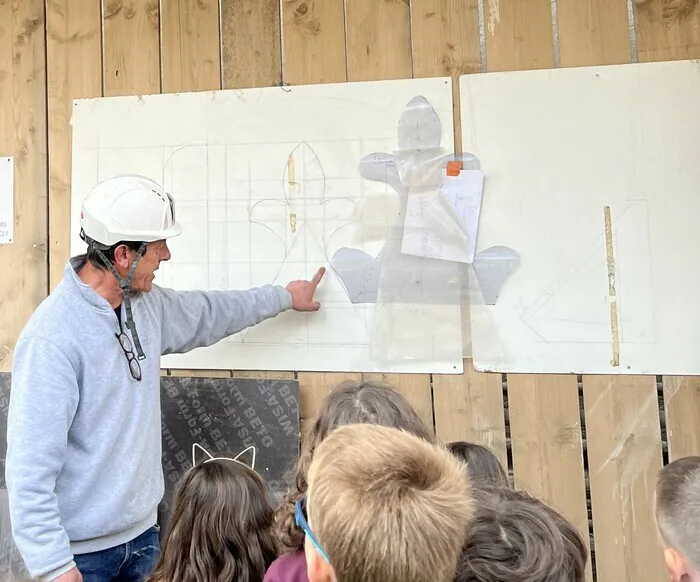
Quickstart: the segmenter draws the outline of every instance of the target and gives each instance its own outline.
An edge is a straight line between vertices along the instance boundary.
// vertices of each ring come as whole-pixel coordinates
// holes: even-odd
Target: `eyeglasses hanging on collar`
[[[137,381],[141,381],[142,377],[142,371],[137,358],[133,350],[133,347],[131,342],[127,335],[123,331],[115,334],[126,357],[132,377]]]

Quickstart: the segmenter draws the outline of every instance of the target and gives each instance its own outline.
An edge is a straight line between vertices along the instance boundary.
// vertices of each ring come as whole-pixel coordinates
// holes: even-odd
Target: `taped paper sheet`
[[[476,251],[479,219],[483,193],[484,175],[481,170],[461,170],[457,176],[447,175],[443,183],[441,193],[450,210],[456,217],[466,237],[467,246],[465,263],[473,263]]]
[[[517,373],[700,375],[700,303],[696,297],[700,284],[700,231],[696,225],[700,210],[700,107],[700,63],[696,61],[665,62],[462,76],[460,80],[463,149],[477,156],[486,175],[476,257],[486,248],[506,246],[519,252],[520,264],[501,291],[497,302],[470,310],[473,357],[476,369]],[[499,279],[514,259],[504,256],[502,268],[475,269],[482,281]],[[475,324],[486,318],[491,320],[485,333]],[[611,266],[615,293],[610,293]]]
[[[13,242],[14,234],[14,170],[12,157],[0,157],[0,244],[9,244]]]
[[[441,78],[242,90],[81,100],[75,103],[73,112],[72,255],[84,252],[77,224],[82,199],[98,181],[117,173],[142,173],[162,182],[173,196],[185,232],[171,242],[172,259],[159,269],[155,283],[178,289],[238,289],[311,277],[322,264],[329,268],[317,294],[322,311],[312,314],[285,313],[210,347],[163,358],[163,366],[175,368],[377,372],[458,373],[462,371],[459,284],[449,300],[432,302],[441,282],[450,280],[449,262],[418,263],[395,280],[384,267],[400,256],[400,234],[406,210],[404,179],[411,183],[421,180],[411,159],[415,144],[429,144],[448,153],[453,137],[451,79]],[[381,301],[390,302],[422,332],[423,344],[417,344],[409,353],[386,348],[399,341],[389,322],[384,326]],[[385,220],[367,217],[379,203]],[[414,285],[398,287],[407,277]]]
[[[445,174],[441,183],[431,188],[409,190],[408,206],[401,252],[412,255],[470,264],[473,263],[476,249],[479,215],[483,190],[483,173],[479,170],[460,170],[456,176]]]

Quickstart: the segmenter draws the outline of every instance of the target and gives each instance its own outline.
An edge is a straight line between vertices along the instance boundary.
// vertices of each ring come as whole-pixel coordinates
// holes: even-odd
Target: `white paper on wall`
[[[463,76],[460,80],[463,149],[479,157],[487,184],[481,210],[477,254],[492,245],[505,245],[518,251],[521,262],[495,303],[471,309],[471,333],[474,364],[477,369],[518,373],[629,374],[692,375],[700,373],[700,302],[697,297],[700,286],[700,231],[696,226],[700,210],[700,63],[696,61],[666,62]],[[482,281],[499,279],[515,259],[503,254],[502,268],[476,269]],[[480,321],[489,321],[489,329],[481,330]]]
[[[13,242],[14,234],[14,169],[12,157],[0,157],[0,244],[9,244]]]
[[[439,304],[441,326],[431,333],[426,305],[401,304],[413,329],[420,330],[427,346],[418,357],[378,361],[372,335],[377,292],[349,297],[347,272],[334,271],[329,258],[340,255],[355,274],[360,262],[378,256],[385,244],[377,234],[397,216],[390,210],[364,235],[362,225],[364,198],[396,196],[388,184],[364,178],[357,169],[362,160],[375,153],[382,155],[396,150],[399,122],[408,102],[420,95],[434,108],[442,126],[441,145],[450,151],[453,131],[450,79],[406,80],[81,100],[74,103],[71,254],[84,253],[78,222],[81,200],[98,181],[119,173],[142,173],[163,183],[174,198],[184,233],[170,242],[173,257],[158,270],[156,283],[177,289],[243,289],[270,283],[285,285],[291,279],[310,278],[322,264],[328,269],[317,295],[322,311],[312,314],[286,313],[207,348],[163,358],[163,366],[176,368],[449,373],[462,372],[460,305]],[[362,268],[372,274],[372,264]]]

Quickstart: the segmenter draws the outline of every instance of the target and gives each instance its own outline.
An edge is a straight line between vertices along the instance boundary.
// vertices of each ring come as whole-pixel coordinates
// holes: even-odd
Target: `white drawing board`
[[[460,78],[463,149],[479,158],[485,179],[477,248],[503,244],[517,250],[521,264],[504,286],[495,305],[471,309],[472,351],[476,369],[504,372],[541,373],[667,374],[688,375],[700,373],[700,268],[700,117],[700,65],[697,60],[644,64],[472,75]],[[606,236],[606,211],[610,229]]]
[[[140,173],[161,181],[176,201],[177,218],[183,223],[184,233],[170,242],[172,258],[157,271],[156,284],[177,289],[244,289],[270,283],[285,285],[291,280],[311,277],[321,265],[328,271],[316,295],[323,308],[315,314],[285,313],[210,347],[162,358],[163,367],[205,369],[459,373],[463,370],[460,304],[403,301],[385,305],[362,294],[364,287],[351,299],[350,287],[357,286],[357,273],[367,273],[364,283],[376,272],[375,259],[386,246],[381,234],[393,230],[401,208],[388,180],[366,179],[359,171],[360,162],[375,154],[371,171],[387,172],[377,164],[394,156],[400,140],[399,123],[409,103],[422,107],[425,102],[434,110],[430,138],[437,136],[437,146],[451,153],[453,141],[451,81],[446,78],[256,89],[79,100],[73,104],[73,154],[71,255],[83,253],[86,247],[79,237],[80,203],[98,181],[119,173]],[[350,273],[334,270],[331,259],[339,249],[351,249]]]

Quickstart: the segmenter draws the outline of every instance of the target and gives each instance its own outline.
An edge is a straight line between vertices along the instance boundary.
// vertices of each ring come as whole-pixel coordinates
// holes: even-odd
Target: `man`
[[[118,176],[100,183],[86,199],[81,212],[81,237],[88,245],[87,255],[72,258],[57,289],[37,308],[16,342],[9,416],[6,472],[13,536],[32,577],[65,582],[135,581],[144,579],[159,556],[157,508],[165,490],[161,464],[160,354],[179,353],[209,345],[289,309],[315,312],[321,307],[312,297],[325,272],[321,268],[311,281],[294,281],[284,287],[268,285],[247,291],[178,292],[152,284],[160,262],[171,259],[166,240],[182,232],[175,216],[174,201],[159,185],[144,176]]]

